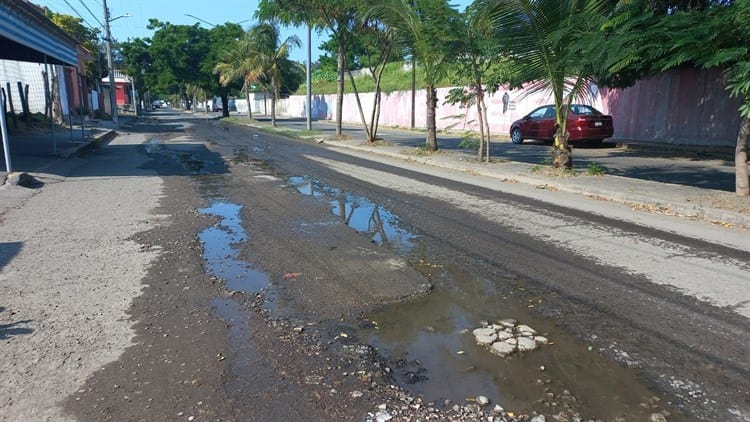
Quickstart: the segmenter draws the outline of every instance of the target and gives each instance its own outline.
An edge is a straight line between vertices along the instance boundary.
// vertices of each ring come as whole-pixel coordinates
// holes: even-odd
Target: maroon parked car
[[[599,142],[613,135],[612,117],[603,114],[589,105],[571,104],[567,119],[567,130],[570,135],[569,142],[584,141]],[[555,113],[555,105],[545,105],[536,109],[521,119],[514,122],[510,128],[510,136],[513,143],[518,144],[522,143],[524,139],[531,139],[547,141],[553,141],[556,120]]]

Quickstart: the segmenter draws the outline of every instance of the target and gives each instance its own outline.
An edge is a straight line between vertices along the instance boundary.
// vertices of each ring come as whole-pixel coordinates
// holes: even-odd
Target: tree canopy
[[[53,12],[47,8],[45,13],[48,18],[65,32],[79,43],[94,56],[94,60],[86,63],[86,75],[89,80],[98,80],[102,76],[97,62],[100,58],[100,48],[99,41],[100,30],[97,28],[92,28],[85,26],[83,20],[80,18],[69,15]]]

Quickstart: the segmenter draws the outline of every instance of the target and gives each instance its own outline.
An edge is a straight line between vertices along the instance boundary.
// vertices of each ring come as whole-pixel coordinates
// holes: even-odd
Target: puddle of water
[[[502,297],[491,280],[477,279],[454,268],[448,268],[435,275],[433,293],[410,303],[392,305],[368,317],[377,323],[377,329],[370,324],[363,324],[358,330],[359,337],[376,347],[395,362],[394,374],[398,380],[414,393],[429,401],[441,403],[446,399],[462,404],[468,398],[484,395],[509,410],[520,412],[539,411],[550,414],[578,411],[585,418],[595,417],[611,420],[623,416],[630,420],[649,420],[650,415],[663,408],[648,409],[641,406],[656,395],[637,380],[634,372],[620,366],[561,333],[551,322],[538,317],[516,304],[518,300],[512,296]],[[553,344],[543,345],[535,351],[513,354],[505,358],[491,354],[487,348],[477,345],[471,332],[483,320],[491,322],[507,318],[515,319],[547,335]],[[576,400],[561,396],[567,389]],[[669,421],[682,420],[674,412]]]
[[[417,235],[408,231],[390,210],[373,202],[366,197],[354,195],[330,187],[319,181],[304,177],[293,177],[287,182],[303,195],[328,199],[332,214],[339,218],[342,222],[358,232],[369,235],[372,241],[379,245],[390,247],[404,255],[415,247]]]
[[[253,268],[246,262],[238,259],[239,251],[235,245],[247,241],[247,235],[242,226],[241,222],[240,213],[242,206],[226,202],[217,201],[207,208],[200,209],[199,213],[216,216],[220,219],[217,225],[205,229],[199,234],[199,238],[203,243],[204,247],[203,258],[207,266],[208,272],[225,280],[227,288],[234,291],[251,292],[256,292],[268,285],[270,281],[269,274]]]
[[[230,364],[227,391],[240,396],[242,392],[249,392],[253,391],[247,386],[253,384],[251,379],[257,372],[257,368],[251,364],[259,359],[259,355],[250,335],[250,328],[247,322],[248,317],[236,301],[228,299],[216,298],[211,301],[211,305],[217,316],[227,323],[229,327],[228,338],[230,352],[234,354],[234,358],[229,360]]]
[[[305,196],[322,197],[335,197],[341,194],[338,189],[332,188],[316,180],[313,180],[305,176],[296,176],[288,178],[288,184],[292,186],[300,193]]]

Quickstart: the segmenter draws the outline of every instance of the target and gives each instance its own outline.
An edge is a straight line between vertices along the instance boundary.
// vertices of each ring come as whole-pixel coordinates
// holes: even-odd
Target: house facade
[[[7,111],[22,114],[24,109],[21,99],[25,97],[29,113],[42,113],[49,116],[54,112],[56,117],[63,120],[94,110],[91,91],[87,89],[88,84],[85,71],[85,63],[91,59],[90,53],[53,23],[44,14],[44,9],[24,0],[0,0],[0,88],[4,89],[7,100]]]

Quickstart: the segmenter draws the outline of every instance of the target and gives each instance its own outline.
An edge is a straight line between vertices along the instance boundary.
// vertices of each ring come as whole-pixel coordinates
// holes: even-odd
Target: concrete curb
[[[116,130],[111,129],[96,135],[90,139],[76,146],[61,151],[57,154],[62,158],[65,158],[89,151],[91,149],[98,148],[102,144],[109,141],[114,138],[117,134]]]

